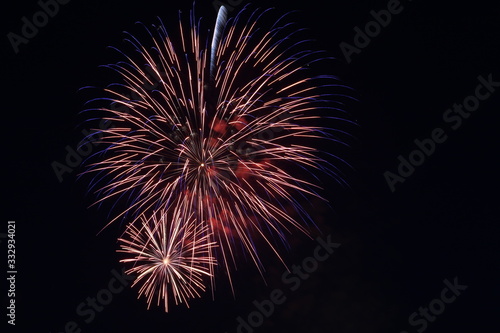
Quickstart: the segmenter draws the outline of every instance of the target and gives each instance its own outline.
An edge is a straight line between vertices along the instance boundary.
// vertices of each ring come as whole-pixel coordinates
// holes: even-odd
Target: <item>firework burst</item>
[[[213,267],[216,263],[212,254],[211,248],[217,245],[211,240],[211,235],[208,227],[196,224],[193,215],[185,216],[183,212],[177,211],[168,217],[160,210],[148,220],[141,216],[141,226],[129,225],[123,237],[119,239],[122,248],[118,251],[124,253],[129,257],[120,261],[133,266],[126,273],[137,276],[133,285],[142,283],[139,292],[139,297],[145,295],[149,307],[156,297],[158,306],[162,300],[166,312],[169,308],[168,303],[169,299],[173,298],[176,304],[183,303],[189,306],[189,298],[199,297],[206,288],[203,279],[213,277]]]
[[[264,268],[260,259],[258,243],[264,244],[281,259],[277,244],[286,244],[286,236],[297,230],[306,233],[311,219],[299,202],[301,197],[321,197],[316,193],[320,187],[311,181],[314,170],[321,170],[342,181],[336,166],[342,160],[332,155],[329,163],[307,142],[317,139],[339,142],[338,131],[317,125],[323,117],[349,122],[344,118],[333,115],[342,110],[330,100],[333,95],[319,92],[342,87],[332,76],[307,76],[307,67],[322,59],[321,52],[307,50],[307,41],[299,38],[300,30],[286,20],[286,15],[280,18],[266,30],[261,29],[270,10],[244,10],[228,21],[226,10],[222,6],[212,35],[203,33],[192,10],[187,27],[180,21],[178,38],[171,37],[162,23],[145,29],[147,39],[141,40],[129,34],[126,40],[135,52],[130,54],[117,50],[126,60],[108,66],[121,76],[123,83],[110,85],[105,90],[110,97],[97,99],[113,103],[116,107],[97,108],[114,126],[102,131],[102,140],[106,148],[98,154],[100,160],[88,169],[97,176],[91,186],[99,197],[97,204],[104,201],[123,202],[128,206],[116,214],[108,224],[119,219],[127,221],[128,225],[125,237],[121,238],[121,251],[133,256],[122,261],[136,264],[130,271],[139,274],[136,283],[143,282],[140,293],[146,295],[149,304],[155,298],[164,300],[166,310],[169,289],[175,301],[185,303],[204,289],[203,276],[210,277],[212,287],[215,260],[226,272],[232,287],[231,272],[241,254],[250,258],[262,275]]]

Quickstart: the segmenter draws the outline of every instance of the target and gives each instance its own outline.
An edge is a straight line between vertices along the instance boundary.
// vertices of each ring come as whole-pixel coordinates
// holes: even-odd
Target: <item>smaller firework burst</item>
[[[156,297],[158,306],[163,300],[165,311],[168,311],[169,299],[174,299],[176,305],[182,303],[189,307],[188,301],[193,298],[200,297],[200,293],[206,290],[204,279],[212,280],[215,262],[215,258],[212,254],[215,245],[207,226],[196,223],[192,216],[182,215],[178,212],[174,212],[169,216],[163,212],[155,212],[150,219],[141,218],[141,226],[129,225],[123,237],[119,238],[121,251],[131,256],[120,261],[124,263],[133,263],[133,267],[126,272],[136,276],[133,286],[141,284],[138,297],[145,296],[149,307]]]

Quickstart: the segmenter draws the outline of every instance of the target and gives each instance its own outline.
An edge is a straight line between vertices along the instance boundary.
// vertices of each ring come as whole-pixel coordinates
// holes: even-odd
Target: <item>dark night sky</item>
[[[73,320],[83,332],[237,332],[237,316],[245,317],[256,308],[251,301],[268,299],[273,288],[285,291],[286,300],[255,332],[346,332],[381,333],[417,332],[421,325],[411,327],[407,317],[440,296],[445,279],[469,286],[424,331],[429,332],[473,332],[498,330],[499,267],[498,184],[498,147],[500,87],[454,130],[442,118],[446,110],[475,92],[479,74],[500,82],[500,10],[485,0],[462,4],[456,1],[432,2],[419,0],[401,2],[403,10],[347,64],[339,46],[342,41],[353,45],[354,29],[374,19],[369,12],[387,8],[388,1],[255,1],[256,6],[275,7],[279,13],[298,9],[295,20],[317,40],[317,46],[338,59],[333,69],[353,89],[358,102],[345,106],[360,125],[354,132],[357,138],[345,155],[355,170],[347,173],[350,190],[326,181],[325,193],[334,210],[313,202],[315,219],[324,233],[342,245],[294,292],[280,278],[285,269],[276,262],[267,273],[267,286],[253,269],[244,267],[236,273],[236,300],[221,282],[213,302],[209,294],[193,302],[190,310],[181,306],[166,314],[159,307],[146,311],[144,299],[136,301],[136,289],[125,289],[88,323],[76,311],[77,306],[108,286],[113,270],[120,270],[116,239],[123,227],[117,224],[96,235],[106,222],[106,212],[95,207],[88,208],[93,198],[86,194],[86,182],[76,180],[77,169],[59,182],[51,167],[52,161],[64,161],[66,144],[74,148],[82,137],[80,124],[84,99],[78,88],[106,81],[106,72],[97,66],[117,59],[105,46],[121,44],[122,30],[136,30],[135,21],[151,23],[160,15],[170,31],[177,29],[177,11],[192,9],[191,1],[69,1],[16,55],[7,39],[8,32],[20,33],[23,16],[31,17],[39,9],[36,0],[4,3],[1,13],[2,40],[3,124],[4,213],[0,231],[5,234],[8,220],[16,220],[17,263],[16,328],[9,326],[7,332],[27,332],[29,328],[42,332],[63,332],[67,323]],[[434,128],[444,128],[448,139],[392,193],[384,178],[384,171],[397,172],[399,154],[406,157],[416,148],[414,140],[429,138]],[[292,253],[284,256],[291,265],[312,254],[317,243],[296,237]],[[216,14],[211,1],[197,1],[197,13],[212,23]],[[6,258],[6,240],[0,246]]]

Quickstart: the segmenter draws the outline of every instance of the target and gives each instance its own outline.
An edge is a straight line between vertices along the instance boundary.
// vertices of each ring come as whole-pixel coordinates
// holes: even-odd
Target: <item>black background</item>
[[[255,1],[255,6],[274,7],[280,12],[299,10],[296,21],[308,28],[320,47],[339,59],[335,70],[354,91],[359,102],[346,106],[359,125],[352,148],[344,154],[355,170],[347,175],[351,190],[332,184],[324,185],[333,210],[318,207],[314,214],[325,235],[343,245],[293,293],[281,280],[282,266],[270,266],[265,284],[251,268],[236,272],[236,297],[224,285],[216,291],[214,302],[209,293],[192,303],[190,310],[181,305],[166,315],[159,306],[147,311],[144,299],[136,300],[136,289],[125,289],[88,324],[74,311],[78,305],[108,285],[112,269],[121,270],[116,241],[121,225],[114,225],[97,235],[108,217],[105,211],[88,207],[93,197],[86,195],[86,184],[76,179],[77,170],[65,176],[61,184],[50,166],[54,160],[64,163],[66,144],[75,147],[82,138],[80,113],[84,101],[77,89],[94,84],[107,74],[97,66],[117,59],[105,47],[120,44],[123,30],[135,30],[134,21],[150,23],[159,15],[171,31],[177,29],[177,10],[189,11],[193,4],[188,1],[72,1],[60,7],[59,13],[15,54],[6,36],[11,31],[20,34],[23,16],[31,17],[39,8],[36,1],[10,2],[1,5],[2,54],[3,196],[4,215],[0,232],[6,232],[8,219],[17,221],[17,327],[9,326],[7,332],[25,332],[29,329],[45,332],[63,332],[67,322],[75,321],[84,332],[236,332],[238,316],[246,317],[255,308],[251,301],[267,299],[274,288],[285,290],[287,299],[256,332],[417,332],[408,322],[409,315],[439,296],[446,278],[469,286],[425,331],[430,332],[473,332],[498,330],[499,293],[498,196],[498,138],[500,91],[495,92],[456,132],[448,129],[441,118],[445,110],[474,92],[479,74],[500,81],[500,11],[493,2],[419,1],[403,2],[404,10],[347,65],[339,47],[340,42],[353,43],[355,25],[361,28],[372,19],[369,11],[387,8],[387,1]],[[386,170],[396,172],[399,155],[407,156],[415,147],[412,140],[427,138],[435,127],[447,128],[448,139],[392,194],[383,176]],[[312,254],[315,242],[300,239],[287,259],[291,265]],[[197,13],[211,23],[217,15],[211,1],[197,1]],[[1,245],[6,258],[5,239]]]

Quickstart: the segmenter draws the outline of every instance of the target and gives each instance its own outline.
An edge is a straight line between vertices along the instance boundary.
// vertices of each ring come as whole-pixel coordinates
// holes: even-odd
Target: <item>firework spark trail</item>
[[[297,37],[301,30],[286,22],[286,15],[282,17],[266,32],[260,28],[269,12],[245,8],[232,19],[226,20],[224,9],[220,12],[210,50],[201,47],[210,44],[204,40],[192,10],[188,29],[180,22],[180,44],[169,36],[162,22],[151,30],[144,26],[149,39],[149,48],[130,33],[126,41],[135,51],[134,56],[117,50],[127,60],[106,66],[120,74],[124,83],[110,85],[105,90],[111,97],[98,99],[126,106],[127,111],[98,108],[117,126],[101,131],[107,148],[98,154],[100,160],[88,169],[96,175],[91,187],[99,197],[97,204],[105,201],[126,202],[129,206],[117,214],[108,224],[122,218],[129,223],[127,230],[128,240],[122,238],[122,251],[136,256],[123,262],[137,262],[132,271],[140,274],[137,282],[144,281],[139,294],[145,294],[149,304],[155,296],[164,298],[167,310],[167,282],[171,284],[174,300],[184,303],[203,289],[201,275],[208,275],[214,288],[214,259],[224,269],[232,287],[231,269],[236,267],[238,253],[242,250],[249,256],[262,275],[264,268],[256,245],[259,240],[265,244],[282,260],[274,238],[286,245],[286,235],[298,230],[308,235],[307,224],[313,221],[296,197],[320,197],[316,192],[320,187],[304,178],[304,170],[311,174],[316,170],[324,171],[342,182],[337,165],[345,162],[332,155],[333,162],[324,161],[315,148],[302,143],[303,139],[323,139],[343,143],[335,136],[344,132],[315,125],[325,110],[331,111],[329,118],[350,122],[340,116],[333,117],[341,108],[331,105],[331,95],[319,93],[319,88],[344,88],[331,76],[303,77],[304,68],[322,58],[319,53],[304,48],[305,41]],[[192,256],[181,257],[186,263],[162,265],[166,253],[163,247],[182,243],[181,235],[198,235],[191,249]],[[193,284],[183,285],[188,272]],[[298,166],[299,172],[294,172],[290,165]],[[286,212],[289,205],[296,213]],[[137,98],[128,98],[124,90]]]

